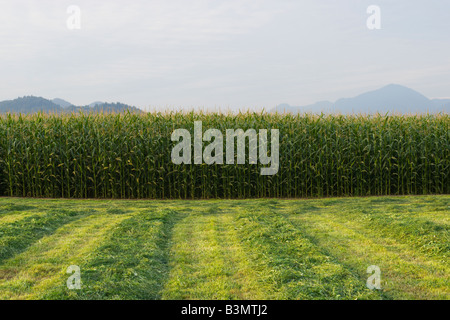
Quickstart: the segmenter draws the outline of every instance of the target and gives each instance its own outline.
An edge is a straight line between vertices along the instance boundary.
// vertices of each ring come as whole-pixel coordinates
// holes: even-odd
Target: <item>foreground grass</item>
[[[44,200],[0,198],[0,299],[450,299],[449,261],[450,243],[450,196],[417,196],[411,197],[340,198],[306,200],[273,200],[151,201]],[[81,267],[82,290],[67,290],[66,281],[69,276],[66,271],[71,264]],[[367,269],[372,264],[381,268],[381,290],[370,290],[366,287]]]

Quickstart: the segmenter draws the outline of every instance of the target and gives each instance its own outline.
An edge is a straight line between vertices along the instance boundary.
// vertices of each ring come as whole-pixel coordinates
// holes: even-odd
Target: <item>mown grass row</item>
[[[247,249],[258,263],[254,270],[258,274],[260,281],[268,283],[273,289],[273,299],[375,299],[380,298],[378,292],[372,292],[365,287],[365,283],[355,274],[350,270],[346,268],[331,256],[324,254],[318,246],[314,244],[306,237],[280,216],[275,214],[272,210],[267,209],[256,212],[251,209],[244,210],[237,218],[241,238]]]
[[[31,244],[45,236],[51,234],[60,227],[66,224],[76,220],[87,214],[86,212],[81,214],[79,212],[62,209],[58,210],[53,210],[43,214],[38,214],[30,215],[12,222],[0,225],[0,262],[26,249]]]
[[[69,275],[65,272],[70,265],[82,265],[98,248],[118,224],[130,216],[104,213],[86,215],[60,227],[44,237],[30,244],[26,250],[11,257],[0,265],[0,299],[45,299],[47,294],[59,292],[62,287],[67,290],[66,281]]]
[[[83,271],[83,291],[67,290],[65,283],[60,283],[58,287],[42,295],[46,299],[135,299],[160,299],[162,291],[168,271],[168,247],[167,242],[170,237],[173,224],[179,217],[176,211],[163,209],[154,211],[150,210],[140,210],[129,218],[121,222],[110,234],[106,235],[102,244],[95,252],[90,259],[79,266]]]
[[[20,207],[12,205],[9,199],[0,199],[0,231],[7,235],[3,246],[15,248],[0,259],[0,299],[450,299],[448,240],[450,232],[448,196],[421,196],[417,197],[377,197],[304,200],[153,201],[36,200],[25,199]],[[66,268],[71,265],[79,265],[81,272],[81,290],[68,290]],[[381,271],[381,290],[370,290],[366,287],[367,269],[371,265],[377,265]],[[25,217],[21,220],[2,221],[9,216],[16,214],[20,209]],[[36,226],[25,227],[31,216],[36,220]],[[61,206],[75,206],[77,211],[61,210]],[[31,230],[42,230],[33,238],[29,237]]]
[[[423,194],[448,194],[450,190],[450,119],[448,115],[390,116],[290,115],[249,113],[234,115],[190,113],[152,113],[141,115],[127,113],[123,114],[53,115],[9,115],[0,117],[0,194],[11,196],[82,198],[146,198],[163,199],[289,197],[353,196]],[[278,129],[280,133],[280,169],[274,176],[261,176],[260,165],[249,164],[247,147],[247,165],[174,165],[171,160],[171,151],[176,143],[170,140],[173,129],[188,128],[193,138],[193,123],[197,120],[202,121],[204,131],[214,127],[225,134],[226,129]]]
[[[449,299],[450,295],[449,243],[450,232],[449,217],[449,199],[444,197],[414,198],[385,198],[360,201],[351,201],[347,203],[339,201],[311,202],[295,210],[289,210],[282,215],[324,252],[333,256],[349,269],[358,270],[360,275],[364,277],[364,269],[367,263],[379,266],[382,271],[382,293],[386,298],[399,299]]]

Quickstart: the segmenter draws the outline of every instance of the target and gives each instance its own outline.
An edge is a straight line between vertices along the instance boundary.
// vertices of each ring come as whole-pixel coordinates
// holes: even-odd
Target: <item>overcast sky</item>
[[[170,0],[153,1],[145,0],[120,1],[48,0],[0,0],[0,101],[26,95],[65,99],[77,105],[83,105],[96,101],[122,102],[148,109],[204,107],[237,108],[271,108],[281,103],[304,105],[318,101],[349,97],[393,83],[405,85],[431,98],[450,97],[450,0],[399,0],[393,1],[335,0],[226,0],[222,1]],[[370,15],[366,12],[368,5],[378,5],[381,10],[381,30],[368,30],[366,21]],[[66,12],[70,4],[81,8],[81,29],[69,30],[67,20],[72,16]]]

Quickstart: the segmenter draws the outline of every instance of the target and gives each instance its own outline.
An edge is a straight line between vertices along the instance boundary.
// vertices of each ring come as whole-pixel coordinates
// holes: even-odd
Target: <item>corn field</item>
[[[42,114],[28,115],[3,115],[0,119],[0,194],[5,196],[67,198],[113,198],[192,199],[280,197],[291,198],[345,196],[428,194],[449,194],[450,153],[449,114],[433,115],[389,116],[298,115],[257,113],[225,114],[185,113],[156,113],[140,114],[124,113],[119,114],[83,114],[61,115]],[[176,143],[171,141],[172,130],[183,128],[193,132],[193,123],[198,120],[203,122],[203,130],[214,128],[224,132],[228,129],[280,129],[280,169],[274,176],[260,176],[260,164],[232,165],[174,165],[171,160],[171,150]]]

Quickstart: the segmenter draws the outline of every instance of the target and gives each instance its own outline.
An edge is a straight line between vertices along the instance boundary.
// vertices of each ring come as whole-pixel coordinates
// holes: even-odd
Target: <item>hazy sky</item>
[[[0,0],[0,100],[13,99],[19,96],[34,95],[50,98],[60,97],[80,106],[97,100],[113,102],[119,101],[143,108],[219,107],[224,108],[271,108],[278,104],[304,105],[318,101],[349,97],[393,83],[408,86],[431,98],[450,97],[450,0],[398,0],[394,1],[336,0],[226,0],[222,1],[170,0],[153,1],[145,0],[120,1],[48,0],[31,1],[17,0]],[[365,23],[370,15],[366,11],[370,4],[381,8],[381,30],[369,30]],[[77,5],[81,10],[81,29],[71,30],[67,27],[69,5]]]

